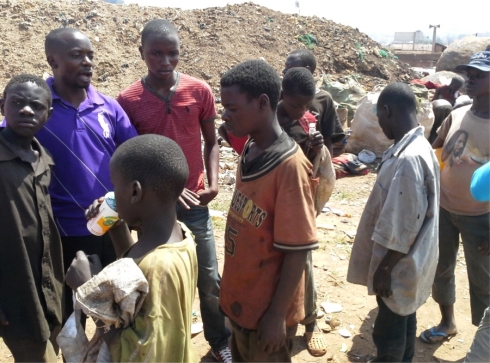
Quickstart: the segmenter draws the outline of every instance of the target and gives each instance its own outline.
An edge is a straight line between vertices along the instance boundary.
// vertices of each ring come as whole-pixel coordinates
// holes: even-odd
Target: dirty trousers
[[[417,324],[416,317],[416,312],[407,316],[401,316],[391,311],[380,296],[375,296],[379,307],[379,311],[375,323],[373,331],[373,340],[377,350],[377,355],[371,362],[412,362],[414,354]]]
[[[467,216],[455,214],[440,208],[439,221],[439,258],[432,290],[433,299],[440,305],[452,305],[455,301],[455,270],[459,245],[459,236],[461,236],[469,284],[472,324],[478,326],[485,310],[490,304],[490,256],[482,256],[478,249],[479,245],[488,238],[488,232],[490,228],[490,213],[478,216]]]
[[[474,340],[470,348],[464,361],[464,363],[471,363],[490,362],[490,307],[488,307],[485,312],[474,338]]]
[[[50,340],[44,342],[40,342],[33,340],[23,340],[3,338],[4,342],[8,348],[11,352],[15,362],[34,362],[57,363],[57,355]]]

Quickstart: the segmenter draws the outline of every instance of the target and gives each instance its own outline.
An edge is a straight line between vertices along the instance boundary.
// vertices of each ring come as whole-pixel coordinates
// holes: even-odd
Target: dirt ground
[[[263,58],[280,72],[283,68],[286,56],[291,51],[309,46],[316,55],[318,61],[317,75],[328,74],[335,78],[352,76],[368,89],[382,81],[408,81],[417,75],[407,64],[393,58],[393,54],[380,52],[382,46],[357,29],[322,18],[298,16],[279,12],[250,3],[194,10],[128,5],[114,5],[103,1],[71,0],[0,0],[0,50],[3,62],[0,68],[0,90],[12,76],[21,73],[32,73],[40,76],[52,73],[44,56],[44,40],[49,31],[61,27],[75,27],[89,36],[95,50],[95,66],[93,83],[98,90],[113,97],[126,87],[145,75],[146,67],[138,52],[141,30],[148,21],[155,18],[167,18],[178,28],[181,41],[180,61],[178,70],[207,81],[218,97],[220,76],[233,66],[247,59]],[[178,2],[164,2],[171,6],[178,6]]]
[[[328,352],[326,356],[316,359],[308,354],[303,336],[304,330],[300,325],[295,339],[294,362],[365,362],[376,353],[372,338],[372,326],[376,317],[377,311],[375,298],[368,295],[365,287],[350,284],[346,282],[346,275],[353,239],[363,209],[375,180],[375,173],[366,176],[341,179],[337,181],[334,193],[328,205],[333,209],[343,211],[341,217],[332,213],[320,215],[317,220],[319,231],[320,248],[313,253],[313,257],[318,294],[318,304],[325,302],[342,304],[342,312],[324,316],[337,317],[341,323],[339,327],[327,334]],[[471,326],[470,317],[469,292],[465,262],[461,254],[456,271],[457,287],[456,315],[459,333],[451,340],[442,344],[428,345],[417,339],[414,362],[462,362],[471,343],[477,327]],[[209,205],[219,215],[213,219],[220,272],[223,268],[224,256],[224,236],[225,217],[218,213],[227,211],[232,193],[230,186],[223,186],[217,199]],[[438,323],[440,317],[437,306],[430,297],[427,302],[417,312],[418,327],[417,334]],[[203,362],[214,362],[202,332],[192,339]],[[0,363],[14,361],[4,344],[0,340]],[[337,331],[343,327],[353,335],[349,338],[343,338]],[[193,308],[199,313],[199,302],[197,297]],[[93,325],[89,325],[88,334],[93,333]]]

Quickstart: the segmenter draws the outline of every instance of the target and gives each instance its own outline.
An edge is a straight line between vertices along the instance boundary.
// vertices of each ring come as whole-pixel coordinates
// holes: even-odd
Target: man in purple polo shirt
[[[53,100],[53,113],[51,119],[36,136],[40,142],[51,154],[55,162],[49,191],[51,196],[54,217],[62,239],[65,270],[69,267],[78,250],[83,250],[87,255],[97,253],[104,267],[116,259],[114,249],[108,235],[94,237],[88,230],[84,212],[95,200],[113,189],[109,174],[109,161],[117,146],[137,135],[126,114],[115,100],[98,92],[90,83],[92,78],[94,50],[88,37],[77,29],[67,28],[60,28],[50,32],[46,37],[45,46],[46,57],[54,76],[46,80],[52,92]],[[66,286],[65,320],[73,310],[71,291]]]

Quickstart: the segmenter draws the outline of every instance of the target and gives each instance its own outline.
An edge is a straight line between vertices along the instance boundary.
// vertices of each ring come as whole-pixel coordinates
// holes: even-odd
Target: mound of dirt
[[[44,37],[51,30],[62,26],[76,27],[88,35],[96,51],[96,64],[94,84],[100,91],[115,97],[125,87],[145,74],[146,68],[139,55],[140,32],[145,23],[154,18],[167,18],[178,27],[182,43],[179,70],[207,81],[217,95],[220,76],[232,66],[244,60],[262,57],[277,69],[282,70],[286,56],[290,51],[310,45],[318,59],[317,74],[327,73],[338,77],[352,75],[369,89],[378,79],[407,81],[418,76],[407,65],[391,57],[389,53],[383,52],[380,45],[356,29],[317,17],[306,17],[280,13],[251,3],[199,10],[182,10],[171,8],[141,7],[137,5],[116,5],[99,1],[73,0],[66,1],[54,0],[0,0],[0,47],[4,60],[0,70],[0,86],[4,86],[13,75],[23,72],[28,72],[40,75],[51,72],[44,57]]]
[[[490,37],[485,37],[467,36],[450,44],[444,51],[436,64],[436,72],[445,71],[449,71],[454,72],[456,66],[463,64],[467,64],[473,54],[483,51],[490,45]]]

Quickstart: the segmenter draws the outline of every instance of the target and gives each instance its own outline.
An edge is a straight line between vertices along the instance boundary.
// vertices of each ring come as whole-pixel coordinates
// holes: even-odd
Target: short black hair
[[[34,83],[43,89],[44,89],[47,94],[48,104],[50,108],[52,104],[52,94],[50,89],[46,82],[42,78],[35,75],[29,74],[20,74],[11,78],[7,84],[3,92],[3,98],[6,99],[9,91],[11,87],[15,85],[22,84],[30,82]]]
[[[78,33],[82,34],[86,36],[84,33],[77,29],[73,28],[58,28],[49,32],[45,39],[45,52],[46,56],[50,55],[57,52],[58,50],[66,45],[62,39],[61,35],[66,34],[74,34]]]
[[[279,76],[273,67],[262,60],[247,60],[237,65],[225,73],[221,78],[220,83],[221,87],[225,87],[238,86],[241,92],[246,94],[248,98],[258,98],[261,94],[267,94],[272,110],[276,110],[279,101],[281,88],[281,81]]]
[[[283,78],[282,85],[282,89],[284,94],[293,96],[297,95],[309,97],[314,97],[316,91],[316,87],[314,78],[311,72],[306,68],[300,67],[296,67],[288,70]]]
[[[187,181],[189,173],[189,170],[185,156],[182,150],[175,141],[163,136],[154,134],[149,134],[134,137],[128,140],[118,147],[112,157],[110,164],[124,178],[129,181],[139,181],[143,189],[147,188],[153,191],[163,203],[167,203],[176,201],[182,192]]]
[[[458,86],[461,87],[464,85],[465,81],[463,77],[458,75],[452,78],[450,84],[460,85]]]
[[[417,101],[413,91],[412,90],[409,85],[401,82],[395,82],[390,84],[384,88],[379,96],[377,103],[380,105],[388,105],[392,109],[396,109],[400,112],[413,112],[417,113]]]
[[[304,67],[309,67],[312,73],[316,70],[317,64],[316,58],[314,54],[310,50],[306,49],[299,49],[290,53],[289,55],[293,55],[299,58],[302,63],[303,68]]]
[[[146,24],[143,29],[141,33],[141,44],[143,45],[146,39],[151,35],[155,35],[159,36],[164,37],[171,35],[177,35],[178,38],[178,32],[175,26],[169,21],[165,19],[153,19]]]

